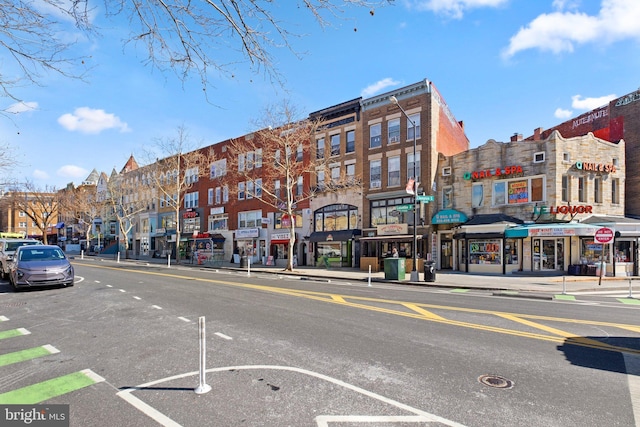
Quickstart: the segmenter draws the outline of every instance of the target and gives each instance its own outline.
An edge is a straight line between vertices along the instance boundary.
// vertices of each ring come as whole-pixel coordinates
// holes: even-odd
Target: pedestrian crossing
[[[38,404],[57,397],[95,384],[105,380],[90,370],[86,369],[74,372],[15,389],[0,393],[0,405],[19,404]],[[11,367],[36,359],[50,357],[59,353],[59,349],[49,344],[45,344],[40,346],[27,348],[7,353],[0,352],[0,368]],[[4,323],[10,323],[10,319],[4,316],[0,316],[0,342],[7,340],[17,340],[32,333],[25,328],[3,329]],[[2,384],[2,373],[0,369],[0,387]]]

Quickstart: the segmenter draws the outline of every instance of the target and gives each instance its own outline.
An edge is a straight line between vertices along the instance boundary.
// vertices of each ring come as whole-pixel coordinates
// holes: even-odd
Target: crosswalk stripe
[[[4,339],[18,336],[27,335],[31,333],[27,330],[23,328],[20,328],[16,329],[5,331],[0,332],[0,340]]]
[[[8,392],[0,394],[0,404],[37,404],[53,398],[103,381],[105,379],[88,369],[82,371],[73,373],[28,386]]]
[[[55,347],[48,345],[36,347],[2,355],[0,355],[0,367],[12,364],[45,356],[59,352]]]

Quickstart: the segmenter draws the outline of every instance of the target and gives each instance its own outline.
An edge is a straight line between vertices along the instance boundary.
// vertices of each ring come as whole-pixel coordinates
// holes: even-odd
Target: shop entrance
[[[452,261],[453,249],[453,244],[452,240],[441,240],[441,252],[440,256],[441,264],[440,268],[444,270],[447,269],[452,269],[453,265],[452,266],[453,260]]]
[[[534,246],[533,257],[533,267],[534,271],[545,271],[564,270],[564,239],[560,238],[540,238],[533,241]]]

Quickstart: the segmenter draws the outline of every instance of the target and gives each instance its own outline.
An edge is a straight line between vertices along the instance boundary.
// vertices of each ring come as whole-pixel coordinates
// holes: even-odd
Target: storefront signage
[[[199,213],[196,211],[187,211],[183,213],[183,217],[184,219],[193,218],[197,218],[199,217]]]
[[[435,214],[432,218],[432,224],[444,224],[463,223],[467,221],[467,216],[463,213],[459,211],[455,210],[442,210]]]
[[[586,171],[600,172],[609,173],[616,173],[616,166],[613,164],[604,164],[584,162],[579,161],[575,163],[576,169]]]
[[[235,231],[235,235],[236,239],[251,238],[258,238],[260,233],[258,228],[249,228],[247,229],[239,229]]]
[[[530,228],[528,231],[529,236],[533,237],[544,236],[552,236],[556,237],[567,236],[572,236],[576,235],[576,228],[546,227],[542,228]]]
[[[288,232],[284,233],[273,233],[271,236],[271,240],[289,240],[290,238],[290,233]]]
[[[522,174],[523,170],[522,166],[508,166],[504,168],[489,169],[478,171],[471,172],[467,172],[462,176],[465,180],[489,178],[494,177],[500,177],[513,175],[518,174]]]
[[[386,224],[382,225],[377,225],[377,235],[381,236],[384,235],[393,235],[408,234],[408,224]]]
[[[568,206],[539,206],[534,206],[534,214],[536,215],[540,214],[541,215],[545,214],[556,215],[560,214],[563,215],[569,214],[573,215],[576,214],[592,214],[592,205],[584,205],[572,206],[566,205]]]

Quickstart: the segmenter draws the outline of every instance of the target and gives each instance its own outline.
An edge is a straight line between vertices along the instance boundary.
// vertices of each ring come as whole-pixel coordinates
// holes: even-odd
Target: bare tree
[[[57,191],[54,187],[37,188],[30,180],[22,184],[20,189],[16,189],[9,193],[9,200],[14,209],[24,213],[42,233],[44,245],[48,243],[47,232],[47,228],[56,223],[59,212],[59,199]]]
[[[106,201],[98,197],[97,190],[95,185],[82,185],[77,187],[70,186],[59,193],[60,212],[64,217],[65,222],[72,221],[77,231],[83,233],[88,245],[92,238],[92,226],[95,220],[103,216],[106,205]]]
[[[293,5],[261,0],[227,0],[183,2],[178,0],[154,1],[105,0],[104,7],[108,18],[127,18],[130,32],[124,44],[142,45],[148,53],[142,62],[159,69],[174,71],[182,80],[194,74],[199,77],[204,90],[209,86],[209,77],[214,70],[232,78],[239,63],[246,63],[251,71],[267,73],[274,80],[281,81],[272,57],[272,50],[284,47],[297,55],[289,40],[301,35],[288,29],[294,23],[286,23],[279,14],[289,14],[292,7],[313,17],[322,29],[343,16],[349,7],[367,11],[373,17],[375,7],[393,3],[393,0],[298,0]],[[74,56],[72,48],[81,36],[69,37],[74,31],[90,37],[98,34],[99,30],[94,22],[96,12],[100,6],[93,6],[89,0],[76,0],[65,2],[57,0],[43,0],[36,2],[21,0],[10,0],[2,3],[0,18],[0,44],[15,71],[0,74],[0,86],[5,96],[18,100],[14,90],[22,84],[38,84],[45,72],[54,72],[71,78],[82,78],[91,59],[82,55]]]
[[[215,156],[211,147],[199,148],[191,138],[189,132],[183,125],[177,129],[177,135],[173,138],[165,138],[157,139],[154,146],[146,149],[145,154],[148,164],[150,184],[166,209],[170,209],[175,217],[176,231],[176,262],[180,261],[179,243],[183,231],[180,219],[180,211],[183,206],[188,208],[196,204],[195,199],[187,199],[187,197],[196,197],[197,192],[188,193],[200,178],[208,176],[210,166],[215,160]],[[198,231],[190,229],[186,232]]]
[[[314,134],[324,126],[322,119],[301,119],[295,107],[285,100],[281,104],[268,107],[260,120],[256,123],[260,129],[248,138],[234,140],[230,143],[228,177],[234,181],[245,183],[246,198],[254,197],[280,214],[285,215],[290,219],[287,225],[289,232],[288,258],[286,270],[294,270],[293,260],[295,240],[295,221],[298,205],[315,197],[319,193],[346,191],[359,185],[359,180],[351,180],[343,175],[323,185],[310,185],[317,181],[317,174],[329,174],[329,156],[318,157],[310,154],[315,152]]]

